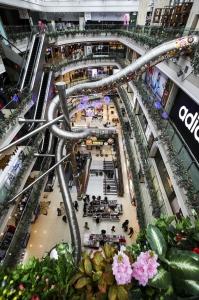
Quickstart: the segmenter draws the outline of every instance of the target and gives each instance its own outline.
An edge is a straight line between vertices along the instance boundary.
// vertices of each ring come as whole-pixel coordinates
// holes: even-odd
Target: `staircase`
[[[105,161],[104,159],[103,164],[103,170],[104,174],[103,187],[104,195],[117,195],[117,189],[114,176],[114,165],[112,161]],[[110,188],[108,191],[107,187],[109,184]]]

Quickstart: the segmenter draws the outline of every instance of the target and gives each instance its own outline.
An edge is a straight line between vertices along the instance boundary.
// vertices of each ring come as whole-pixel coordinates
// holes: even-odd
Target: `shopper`
[[[67,218],[65,214],[62,218],[62,219],[66,224],[67,222]]]
[[[74,206],[76,210],[77,212],[79,207],[79,206],[77,201],[74,201]]]
[[[111,231],[114,232],[115,232],[115,226],[112,226]]]
[[[106,230],[102,229],[101,232],[102,235],[105,235],[106,234]]]
[[[100,220],[98,216],[96,219],[96,224],[99,224]]]
[[[87,217],[87,211],[86,206],[84,206],[83,211],[83,217]]]
[[[85,222],[85,224],[83,228],[88,229],[89,229],[88,224],[88,222]]]
[[[110,190],[110,185],[107,185],[107,190]]]
[[[57,208],[57,216],[61,216],[61,209],[59,208]]]
[[[126,225],[128,228],[129,220],[124,220],[126,221],[122,224],[122,228],[124,228]]]
[[[134,233],[134,231],[132,227],[129,228],[129,233],[126,235],[129,235],[130,239]]]

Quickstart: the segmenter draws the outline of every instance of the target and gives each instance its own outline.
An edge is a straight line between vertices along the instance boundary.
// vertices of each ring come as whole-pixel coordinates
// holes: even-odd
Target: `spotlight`
[[[177,75],[179,78],[182,74],[183,76],[183,71],[181,69],[178,73],[177,71]]]

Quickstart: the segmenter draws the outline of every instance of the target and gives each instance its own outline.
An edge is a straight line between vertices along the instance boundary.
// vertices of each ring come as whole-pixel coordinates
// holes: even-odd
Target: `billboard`
[[[185,93],[180,89],[179,89],[178,93],[177,93],[175,101],[169,116],[172,121],[175,125],[179,131],[186,143],[197,160],[199,163],[199,110],[199,106]]]
[[[170,82],[170,79],[156,67],[154,65],[153,67],[149,67],[149,69],[147,69],[145,79],[146,84],[149,86],[153,93],[161,103],[165,91],[165,89],[168,85],[168,82]],[[161,104],[165,105],[166,104],[166,100],[164,100],[164,103]]]

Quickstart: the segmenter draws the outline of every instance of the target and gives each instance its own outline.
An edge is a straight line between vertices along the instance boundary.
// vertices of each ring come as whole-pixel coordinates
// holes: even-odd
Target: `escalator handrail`
[[[46,88],[44,99],[43,107],[42,110],[41,119],[43,119],[45,115],[45,113],[47,101],[49,91],[52,75],[52,71],[50,71],[48,77]]]
[[[33,37],[35,30],[36,29],[32,28],[29,39],[28,38],[28,42],[25,53],[24,53],[22,62],[22,66],[19,78],[17,85],[18,86],[20,85],[20,81],[22,80],[23,73],[24,67],[25,69],[25,64],[26,60],[25,59],[28,55],[28,53],[29,47]]]
[[[30,50],[27,61],[26,62],[25,66],[22,65],[22,68],[20,76],[23,78],[21,85],[20,90],[23,90],[24,86],[24,83],[26,78],[27,72],[29,65],[30,60],[32,53],[35,41],[36,35],[33,35],[31,42],[32,42]],[[20,77],[18,82],[19,84],[20,82]],[[24,73],[23,71],[24,69]]]
[[[36,75],[39,62],[42,49],[44,40],[45,38],[45,34],[41,34],[43,35],[40,35],[39,40],[40,38],[38,45],[36,53],[34,62],[32,70],[29,81],[30,91],[33,89],[34,82]]]

